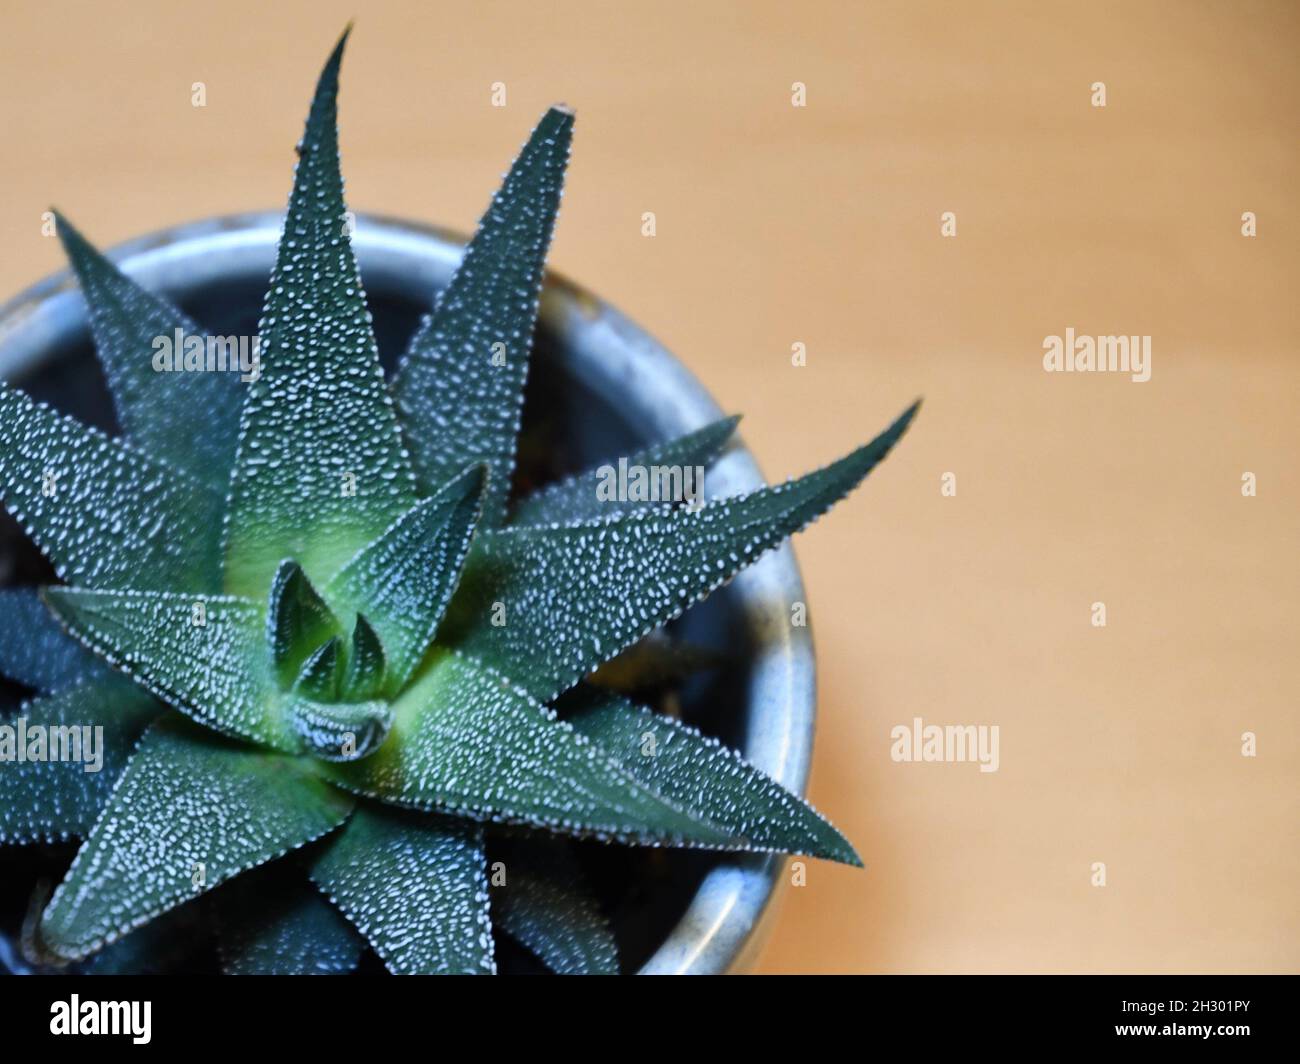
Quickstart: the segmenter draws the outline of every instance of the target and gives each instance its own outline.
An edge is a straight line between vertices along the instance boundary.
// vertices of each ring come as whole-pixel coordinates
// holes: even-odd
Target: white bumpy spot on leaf
[[[519,501],[509,517],[511,526],[562,524],[575,523],[609,517],[623,511],[642,509],[654,504],[619,499],[603,500],[597,495],[601,477],[598,467],[546,486]],[[707,466],[715,459],[735,430],[740,416],[732,416],[715,422],[682,437],[646,448],[627,457],[628,468],[676,467],[681,468]]]
[[[377,539],[359,552],[327,587],[329,598],[365,614],[375,627],[386,656],[388,689],[395,692],[404,684],[429,645],[455,588],[481,509],[487,469],[479,465],[464,472],[435,495],[416,504]]]
[[[263,610],[258,604],[231,596],[202,597],[207,623],[202,627],[191,624],[194,596],[157,592],[95,591],[73,588],[49,588],[46,599],[78,638],[160,697],[206,725],[223,733],[295,753],[302,747],[289,728],[279,704],[279,693],[271,679],[263,638]]]
[[[363,613],[358,613],[354,625],[348,662],[342,684],[342,698],[347,701],[366,701],[376,697],[384,688],[387,669],[386,656],[378,635]]]
[[[645,635],[705,597],[767,551],[829,509],[873,470],[902,434],[917,409],[913,406],[875,440],[827,467],[781,485],[714,502],[696,511],[686,509],[628,512],[603,522],[496,530],[478,536],[458,592],[438,640],[491,662],[541,701],[548,701]],[[499,601],[508,604],[509,623],[500,627],[490,624],[490,604]]]
[[[127,587],[206,591],[218,585],[217,543],[221,498],[185,474],[0,384],[0,494],[5,506],[54,565],[61,579],[91,587]],[[51,493],[43,490],[47,473],[56,472]]]
[[[323,703],[299,696],[289,698],[288,711],[293,726],[309,751],[322,760],[344,762],[366,757],[383,743],[392,724],[393,714],[389,705],[381,700],[358,703]]]
[[[58,214],[57,230],[85,296],[97,353],[109,385],[118,419],[127,437],[145,453],[162,454],[224,496],[228,484],[242,404],[238,370],[206,372],[157,371],[153,364],[154,342],[162,337],[174,346],[175,336],[206,338],[200,326],[161,297],[142,289],[92,246],[65,218]]]
[[[249,872],[221,888],[217,896],[221,934],[218,943],[223,973],[234,975],[294,975],[350,973],[357,966],[364,942],[338,910],[311,885],[300,867],[283,868],[284,861],[263,870]]]
[[[506,865],[512,870],[505,884],[492,891],[492,914],[497,925],[541,959],[553,971],[561,975],[618,974],[619,968],[614,936],[576,860],[561,841],[539,838],[511,844]]]
[[[323,701],[334,701],[338,696],[345,667],[341,639],[335,635],[322,645],[306,660],[292,688],[294,694]]]
[[[481,827],[436,817],[362,806],[339,835],[330,841],[312,866],[312,878],[345,913],[395,974],[491,974],[495,972]]]
[[[266,620],[266,638],[277,680],[286,689],[297,678],[307,658],[331,637],[341,635],[342,630],[339,623],[296,562],[287,559],[281,562],[272,581]]]
[[[261,599],[282,559],[296,558],[312,579],[323,585],[359,548],[372,540],[416,500],[414,481],[379,360],[370,317],[346,226],[336,124],[338,72],[344,41],[340,42],[321,75],[302,142],[293,191],[260,327],[262,374],[249,388],[242,419],[225,533],[226,591]],[[339,488],[350,472],[352,492]]]
[[[805,854],[856,865],[862,863],[847,840],[813,808],[718,741],[681,722],[632,703],[613,693],[579,686],[559,701],[558,709],[575,729],[619,761],[624,769],[656,792],[749,842],[753,848],[793,854]],[[655,756],[642,756],[651,741]]]
[[[431,493],[472,463],[487,462],[491,471],[482,517],[486,527],[500,525],[512,477],[523,402],[523,395],[544,264],[560,200],[572,135],[573,115],[568,109],[551,108],[537,125],[485,214],[452,280],[409,344],[394,381],[394,394],[422,493]]]
[[[385,744],[365,760],[322,766],[330,777],[349,789],[390,803],[479,819],[539,826],[555,831],[650,844],[697,845],[728,849],[743,844],[715,826],[683,812],[623,771],[612,758],[494,671],[471,659],[435,647],[412,685],[394,702],[394,726]]]
[[[82,957],[204,890],[299,847],[338,826],[351,812],[351,801],[315,776],[299,759],[243,748],[200,730],[174,714],[151,727],[121,777],[107,805],[46,910],[40,927],[44,943],[61,956]],[[198,887],[193,878],[196,866],[205,869]]]
[[[0,843],[26,843],[84,837],[99,814],[145,726],[163,709],[156,700],[121,677],[105,676],[25,703],[14,713],[0,717],[0,724],[17,730],[19,717],[25,719],[29,735],[37,728],[44,729],[47,755],[53,729],[63,729],[59,743],[72,743],[82,760],[0,762]],[[91,743],[98,747],[99,768],[86,772],[91,756]],[[101,727],[100,740],[92,730]]]

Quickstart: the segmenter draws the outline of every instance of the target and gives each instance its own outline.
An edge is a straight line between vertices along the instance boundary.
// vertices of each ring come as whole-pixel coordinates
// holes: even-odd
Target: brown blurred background
[[[41,236],[41,212],[55,203],[101,244],[201,216],[284,204],[311,83],[345,20],[359,16],[343,77],[342,140],[351,206],[470,229],[533,120],[555,99],[578,108],[577,146],[551,262],[666,340],[729,409],[746,413],[742,432],[772,479],[817,466],[873,435],[919,393],[927,403],[909,438],[858,494],[798,540],[819,647],[821,700],[812,796],[859,846],[866,872],[812,862],[807,886],[790,890],[760,971],[1295,971],[1300,968],[1300,657],[1300,510],[1296,192],[1300,187],[1300,7],[1292,3],[401,3],[6,3],[0,46],[0,125],[6,138],[0,292],[6,296],[62,265],[56,241]],[[889,729],[916,716],[932,724],[998,724],[1002,766],[988,775],[970,765],[891,762]],[[1153,378],[1044,373],[1042,340],[1070,326],[1082,334],[1151,334]],[[641,212],[656,212],[657,236],[641,237]],[[943,211],[956,213],[957,237],[939,235]],[[792,82],[807,84],[807,107],[791,107]],[[507,107],[490,106],[491,83],[506,84]],[[1257,734],[1258,757],[1241,756],[1244,731]],[[1258,236],[1242,236],[1242,212],[1256,212]],[[190,106],[193,82],[206,83],[207,106]],[[807,366],[791,366],[792,343],[807,344]],[[956,473],[957,496],[940,496],[943,473]],[[1093,602],[1106,603],[1108,626],[1091,625]],[[1106,863],[1107,886],[1091,886],[1092,863]],[[1245,471],[1257,474],[1258,496],[1241,495]],[[1090,104],[1098,80],[1108,105]]]

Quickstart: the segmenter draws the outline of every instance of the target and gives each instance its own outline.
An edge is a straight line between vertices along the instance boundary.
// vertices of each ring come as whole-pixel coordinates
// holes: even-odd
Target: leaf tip
[[[93,247],[80,231],[71,223],[67,217],[58,207],[52,205],[48,208],[55,221],[55,232],[67,256],[74,266],[78,266],[78,259],[87,253],[93,251]]]

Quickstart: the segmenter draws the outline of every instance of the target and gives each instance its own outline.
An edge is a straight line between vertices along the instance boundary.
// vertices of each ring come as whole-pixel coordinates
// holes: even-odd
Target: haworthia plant
[[[367,947],[394,973],[493,972],[497,932],[510,936],[558,973],[619,971],[616,942],[599,900],[570,854],[571,841],[801,854],[859,865],[851,844],[801,798],[689,724],[629,701],[611,688],[642,692],[733,656],[678,644],[662,627],[842,499],[887,455],[916,414],[914,405],[873,441],[808,476],[729,499],[608,499],[595,469],[513,500],[511,482],[543,270],[569,156],[574,113],[558,106],[542,116],[485,214],[458,270],[414,335],[391,383],[385,381],[351,243],[339,165],[335,102],[346,33],[318,79],[261,326],[259,372],[245,385],[230,373],[154,374],[148,364],[153,338],[202,329],[162,297],[143,291],[60,217],[61,234],[82,290],[123,435],[112,439],[0,385],[0,495],[65,583],[0,593],[0,668],[35,694],[0,722],[0,753],[15,754],[18,734],[78,728],[101,736],[99,771],[31,758],[0,758],[0,843],[84,840],[30,936],[38,956],[94,971],[161,965],[159,923],[210,904],[222,968],[229,972],[350,972]],[[630,466],[706,466],[728,445],[734,417],[628,456]]]

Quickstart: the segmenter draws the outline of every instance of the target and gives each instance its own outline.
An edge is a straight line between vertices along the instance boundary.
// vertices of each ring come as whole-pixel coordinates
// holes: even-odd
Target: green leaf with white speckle
[[[86,955],[158,915],[242,872],[267,862],[324,835],[348,818],[352,802],[313,774],[303,760],[239,746],[195,727],[182,717],[171,715],[152,726],[129,762],[100,817],[46,909],[40,926],[43,943],[58,955],[74,959]]]
[[[378,634],[387,661],[386,688],[393,692],[402,687],[429,645],[456,586],[481,509],[487,468],[480,465],[465,471],[433,496],[420,501],[374,542],[366,547],[332,580],[326,592],[331,601],[347,604],[352,610],[364,612]]]
[[[620,499],[603,499],[599,493],[607,466],[603,465],[547,486],[520,500],[512,511],[509,524],[515,526],[576,523],[610,516],[621,511],[632,511],[659,504]],[[732,434],[740,418],[732,415],[681,437],[646,448],[626,457],[627,468],[640,467],[649,470],[655,467],[707,467],[717,456]]]
[[[362,806],[339,834],[328,842],[311,867],[312,878],[353,922],[392,971],[398,974],[492,974],[494,967],[482,831],[480,826],[429,815]]]
[[[505,883],[492,891],[492,917],[496,925],[540,958],[553,971],[561,975],[619,974],[617,947],[608,921],[601,911],[581,869],[563,840],[539,840],[512,841],[504,851]]]
[[[199,596],[158,592],[104,591],[59,587],[46,589],[46,600],[77,637],[141,684],[203,724],[228,734],[293,753],[302,748],[281,711],[279,693],[272,682],[263,639],[263,610],[257,603],[231,596]]]
[[[332,780],[357,793],[392,803],[483,820],[496,820],[636,842],[728,847],[733,841],[726,832],[684,813],[633,779],[614,760],[510,684],[508,680],[472,659],[434,648],[411,686],[393,703],[394,722],[387,740],[370,758],[322,767]]]
[[[358,613],[354,624],[347,666],[342,683],[343,697],[350,701],[364,701],[377,697],[383,688],[387,669],[386,656],[380,639],[364,613]]]
[[[745,761],[738,753],[680,721],[636,705],[614,693],[580,685],[557,702],[557,709],[576,730],[618,760],[624,769],[648,787],[744,840],[754,849],[808,855],[860,866],[861,860],[846,839],[809,804]]]
[[[379,700],[360,702],[318,702],[296,693],[286,700],[285,711],[307,751],[327,761],[352,761],[367,756],[382,744],[392,724],[393,712],[389,703]]]
[[[287,558],[278,567],[272,582],[267,611],[266,637],[276,678],[282,687],[288,687],[297,679],[306,660],[333,636],[342,635],[342,627],[298,564]]]
[[[306,660],[292,688],[294,693],[308,698],[331,702],[337,699],[345,666],[344,654],[340,637],[334,636],[322,645]]]
[[[348,230],[339,165],[336,113],[339,69],[346,33],[322,71],[300,148],[294,187],[260,328],[262,374],[250,387],[242,418],[225,532],[225,590],[261,600],[283,558],[296,558],[314,581],[322,584],[416,501],[414,481],[383,374]]]
[[[451,282],[412,339],[394,380],[394,393],[422,492],[431,493],[471,463],[488,462],[491,472],[482,517],[487,528],[501,523],[513,471],[528,363],[546,254],[559,204],[572,134],[573,114],[565,108],[552,107],[541,119],[490,205]]]
[[[219,582],[217,546],[222,498],[185,474],[35,401],[0,383],[0,499],[53,564],[61,579],[93,587],[125,587],[214,590]]]
[[[0,674],[36,690],[49,691],[94,678],[104,678],[112,671],[65,631],[34,588],[0,589]]]
[[[145,453],[164,455],[224,496],[227,489],[243,399],[238,370],[210,372],[158,371],[154,368],[154,342],[161,337],[171,342],[177,359],[183,352],[174,346],[177,335],[207,339],[204,329],[166,300],[141,288],[98,251],[67,220],[56,212],[56,228],[85,296],[97,353],[112,393],[118,419],[127,437]]]
[[[29,701],[11,715],[0,718],[0,843],[27,843],[85,836],[98,816],[142,731],[163,709],[156,700],[121,677],[111,675]],[[21,760],[36,752],[48,759],[53,741],[77,759]],[[38,736],[40,748],[32,747]]]
[[[914,405],[876,439],[827,467],[781,485],[711,503],[698,510],[681,509],[625,514],[610,520],[577,525],[511,528],[479,534],[438,639],[494,664],[541,701],[548,701],[658,626],[674,618],[794,532],[806,526],[847,494],[879,463],[903,433],[917,409]],[[503,604],[504,624],[498,624],[494,603]]]

